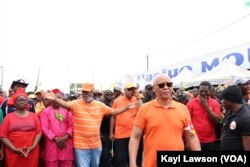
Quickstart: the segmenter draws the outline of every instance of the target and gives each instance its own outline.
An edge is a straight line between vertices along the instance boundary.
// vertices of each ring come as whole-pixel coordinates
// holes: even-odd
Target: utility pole
[[[149,71],[149,56],[148,55],[146,56],[147,62],[147,71]]]
[[[36,85],[34,90],[34,94],[38,89],[39,83],[39,79],[40,75],[41,65],[39,67],[37,78]]]
[[[2,66],[0,66],[0,89],[3,85],[3,71],[4,67]]]

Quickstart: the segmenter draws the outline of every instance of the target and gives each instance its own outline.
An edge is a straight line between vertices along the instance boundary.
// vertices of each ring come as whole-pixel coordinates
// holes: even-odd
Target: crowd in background
[[[155,166],[156,162],[155,154],[157,150],[193,150],[212,151],[235,150],[250,150],[250,113],[250,89],[249,80],[245,78],[236,78],[233,85],[212,85],[206,81],[201,82],[198,87],[173,89],[173,84],[167,76],[158,75],[152,84],[147,84],[142,91],[132,82],[125,83],[124,88],[116,87],[112,90],[106,90],[102,91],[95,89],[93,83],[84,83],[80,93],[65,94],[57,88],[50,91],[38,90],[31,92],[24,92],[28,84],[22,79],[13,81],[7,93],[0,87],[0,97],[1,109],[0,113],[1,129],[1,148],[0,152],[1,166],[11,167],[24,165],[34,167],[39,166],[54,167],[89,166],[112,167]]]

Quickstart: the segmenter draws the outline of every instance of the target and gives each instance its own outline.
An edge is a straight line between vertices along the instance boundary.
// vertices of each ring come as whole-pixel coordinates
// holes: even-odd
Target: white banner
[[[250,43],[248,43],[238,46],[232,48],[217,52],[213,54],[199,57],[199,58],[184,62],[168,66],[142,73],[127,76],[119,80],[118,82],[131,81],[140,85],[140,87],[146,83],[152,83],[152,81],[156,75],[162,73],[166,74],[171,78],[178,76],[178,75],[182,70],[186,68],[187,69],[198,75],[201,75],[213,69],[223,62],[223,60],[228,59],[235,64],[245,69],[250,69]]]

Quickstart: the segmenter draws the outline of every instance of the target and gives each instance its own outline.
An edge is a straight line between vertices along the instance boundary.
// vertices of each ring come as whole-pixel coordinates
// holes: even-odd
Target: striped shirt
[[[100,102],[95,100],[90,103],[85,103],[84,99],[79,99],[69,102],[71,112],[72,111],[74,123],[74,132],[73,134],[74,148],[83,149],[92,149],[101,147],[100,132],[100,126],[104,115],[107,115],[114,111],[113,110],[112,108]]]

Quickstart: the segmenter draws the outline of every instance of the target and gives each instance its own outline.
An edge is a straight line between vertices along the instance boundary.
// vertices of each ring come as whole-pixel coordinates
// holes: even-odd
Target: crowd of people
[[[7,93],[0,87],[0,101],[1,105],[0,118],[0,129],[1,147],[0,154],[1,166],[12,167],[20,166],[41,167],[129,167],[156,167],[157,158],[156,154],[158,150],[175,151],[208,151],[241,150],[250,151],[250,87],[249,80],[245,78],[236,78],[232,85],[212,85],[207,81],[201,82],[198,87],[186,89],[182,88],[174,89],[174,85],[169,77],[164,74],[159,74],[154,79],[152,84],[147,84],[143,90],[139,90],[137,84],[130,82],[126,83],[123,88],[115,86],[113,90],[100,91],[95,88],[93,83],[83,83],[80,94],[66,96],[58,87],[49,91],[39,90],[32,92],[25,92],[28,83],[21,79],[13,81]]]

